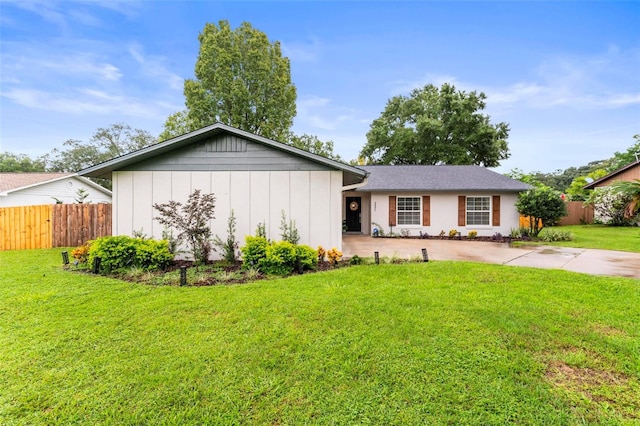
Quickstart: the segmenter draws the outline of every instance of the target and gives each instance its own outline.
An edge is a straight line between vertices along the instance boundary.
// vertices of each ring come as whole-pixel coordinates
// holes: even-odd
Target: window
[[[491,209],[491,204],[490,197],[486,196],[481,197],[466,197],[466,219],[467,225],[490,225]]]
[[[421,197],[397,197],[397,225],[421,225]]]

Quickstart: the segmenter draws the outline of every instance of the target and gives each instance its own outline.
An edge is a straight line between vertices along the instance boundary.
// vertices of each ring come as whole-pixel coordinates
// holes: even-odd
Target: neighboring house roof
[[[491,191],[518,192],[528,190],[531,186],[522,182],[497,173],[481,166],[461,165],[386,165],[382,166],[358,166],[369,173],[367,184],[357,189],[357,191],[373,192],[388,191]]]
[[[228,133],[259,144],[265,145],[280,151],[318,163],[330,168],[343,171],[345,177],[344,180],[346,184],[360,183],[366,176],[366,172],[359,168],[321,156],[260,136],[220,123],[216,123],[198,130],[149,146],[80,171],[78,175],[109,179],[113,171],[122,169],[128,166],[191,144],[203,141],[222,133]]]
[[[625,166],[594,181],[583,187],[583,189],[593,189],[599,186],[606,186],[607,182],[610,181],[612,182],[616,180],[625,180],[619,175],[629,172],[635,168],[638,168],[638,174],[640,177],[640,161],[636,161]],[[619,179],[615,179],[618,177]]]
[[[62,172],[47,172],[37,173],[16,172],[12,173],[0,173],[0,194],[5,196],[13,192],[52,182],[67,178],[73,178],[81,181],[110,196],[112,195],[111,191],[83,177],[78,176],[76,173]]]

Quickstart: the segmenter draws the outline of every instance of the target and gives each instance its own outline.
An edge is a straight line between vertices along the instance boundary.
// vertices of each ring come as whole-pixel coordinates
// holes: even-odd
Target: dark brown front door
[[[346,197],[346,220],[347,232],[361,232],[361,197]]]

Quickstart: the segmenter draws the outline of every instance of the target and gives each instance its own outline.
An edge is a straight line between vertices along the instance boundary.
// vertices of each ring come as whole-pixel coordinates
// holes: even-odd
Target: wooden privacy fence
[[[594,215],[594,209],[592,204],[585,207],[583,201],[570,201],[565,203],[567,208],[567,215],[561,218],[558,226],[589,224],[593,223]],[[521,215],[519,223],[521,227],[529,227],[529,218]]]
[[[104,236],[112,235],[112,204],[57,204],[55,205],[42,205],[0,208],[0,251],[74,246],[78,246],[89,240]]]

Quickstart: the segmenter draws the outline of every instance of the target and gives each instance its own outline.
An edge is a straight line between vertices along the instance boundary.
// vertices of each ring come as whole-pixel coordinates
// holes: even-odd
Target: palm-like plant
[[[640,179],[635,179],[630,181],[618,181],[614,182],[612,186],[618,191],[623,193],[631,197],[631,201],[627,205],[625,211],[625,216],[629,218],[633,217],[640,212]]]

